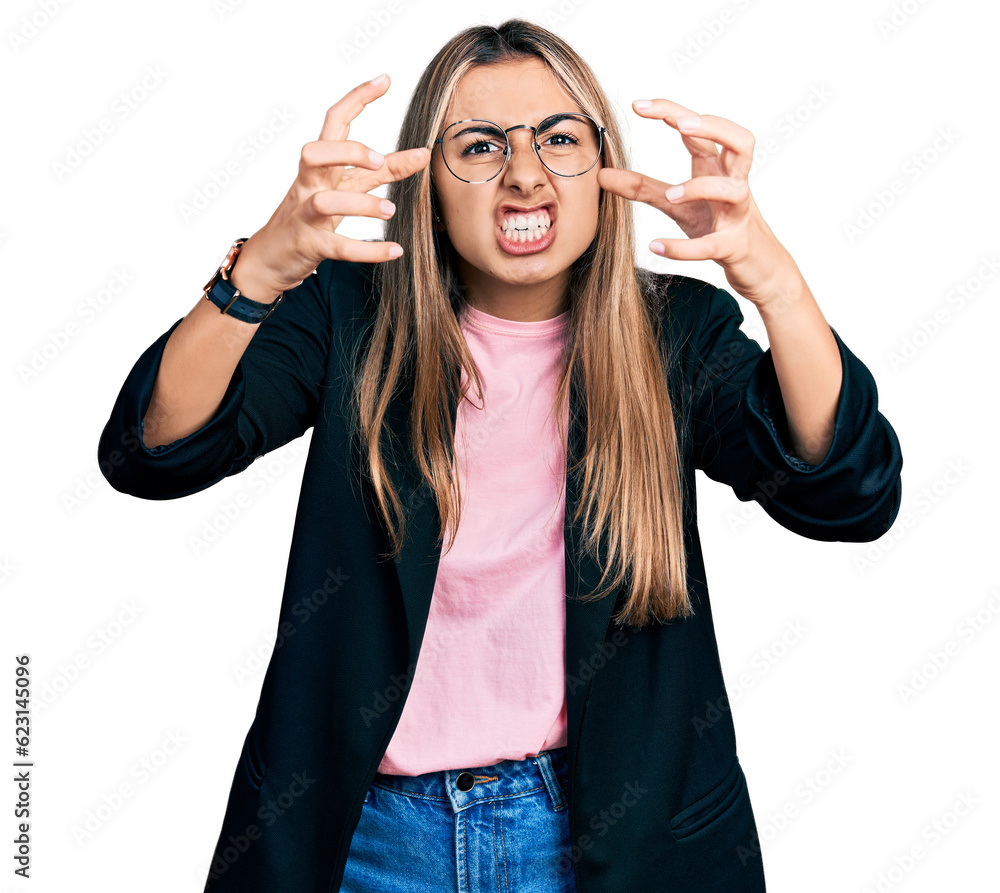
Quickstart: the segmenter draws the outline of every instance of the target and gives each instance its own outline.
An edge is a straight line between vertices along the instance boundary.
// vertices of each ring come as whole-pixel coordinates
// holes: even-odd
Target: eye
[[[562,143],[558,142],[554,144],[558,146],[576,145],[579,141],[573,134],[567,133],[554,133],[547,136],[547,141],[552,140],[564,139],[568,142]]]
[[[488,154],[488,152],[476,151],[483,148],[488,149],[491,144],[484,141],[480,141],[468,146],[463,154],[467,155],[474,154]]]
[[[472,156],[476,156],[480,157],[493,153],[489,151],[491,148],[497,151],[504,151],[495,142],[487,140],[478,140],[471,143],[462,150],[461,157]],[[476,151],[482,149],[487,151]]]

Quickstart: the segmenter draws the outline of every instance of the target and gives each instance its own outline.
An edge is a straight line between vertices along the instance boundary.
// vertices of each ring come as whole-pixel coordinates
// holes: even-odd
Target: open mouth
[[[535,250],[540,250],[552,243],[555,220],[548,207],[544,206],[526,213],[516,209],[504,209],[498,225],[498,240],[503,248],[509,253],[523,253]]]
[[[510,241],[521,243],[537,241],[544,237],[553,224],[547,212],[543,209],[541,212],[528,214],[506,214],[501,224],[501,230]]]

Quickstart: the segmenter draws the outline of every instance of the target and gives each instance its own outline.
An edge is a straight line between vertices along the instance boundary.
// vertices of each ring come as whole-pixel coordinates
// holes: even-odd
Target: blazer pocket
[[[242,760],[245,769],[255,790],[259,791],[264,777],[264,765],[259,752],[254,734],[254,728],[252,724],[244,741]]]
[[[725,815],[742,799],[746,797],[747,791],[745,776],[737,758],[725,777],[706,794],[673,816],[670,821],[670,829],[676,839],[681,840],[692,837]]]

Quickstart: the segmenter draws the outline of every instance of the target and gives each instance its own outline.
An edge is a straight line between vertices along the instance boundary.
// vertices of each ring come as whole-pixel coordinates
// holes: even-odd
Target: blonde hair
[[[584,546],[596,559],[603,530],[609,553],[597,590],[582,600],[601,599],[626,580],[631,592],[614,623],[640,627],[654,618],[662,622],[694,614],[687,589],[679,447],[667,382],[668,357],[661,352],[655,302],[649,293],[653,277],[634,264],[634,227],[631,202],[601,189],[596,238],[572,267],[570,283],[570,330],[565,365],[557,390],[556,405],[567,405],[572,368],[586,395],[586,447],[567,475],[583,468],[582,497],[573,521],[584,511]],[[355,361],[352,430],[358,437],[393,550],[384,556],[398,555],[405,536],[404,512],[384,462],[382,435],[387,408],[402,373],[414,377],[409,422],[410,443],[423,478],[434,494],[441,520],[440,545],[448,528],[457,531],[461,516],[461,485],[453,469],[454,445],[447,395],[458,393],[462,366],[470,379],[458,397],[461,401],[473,379],[482,394],[480,377],[458,324],[465,299],[453,248],[445,233],[435,232],[431,222],[438,209],[428,166],[409,178],[389,184],[387,196],[398,208],[385,227],[385,239],[404,246],[402,258],[374,266],[379,304],[368,351],[360,369]],[[433,145],[461,78],[475,66],[535,57],[542,60],[583,111],[607,128],[602,158],[606,167],[630,168],[616,116],[597,79],[582,58],[556,34],[523,19],[511,19],[496,27],[481,25],[461,31],[445,44],[422,73],[405,113],[396,149]]]

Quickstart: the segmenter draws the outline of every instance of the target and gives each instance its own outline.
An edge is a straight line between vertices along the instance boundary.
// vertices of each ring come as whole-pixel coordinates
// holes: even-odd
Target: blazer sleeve
[[[692,383],[691,417],[695,462],[710,478],[731,486],[740,501],[756,500],[780,525],[803,536],[822,541],[864,542],[877,539],[890,528],[900,508],[902,455],[895,431],[878,411],[876,383],[866,365],[853,354],[831,326],[842,360],[843,378],[835,416],[833,440],[825,458],[813,466],[792,454],[784,405],[771,354],[739,329],[744,317],[734,297],[724,289],[703,282],[691,305],[692,318],[700,321],[692,327],[689,379]]]
[[[143,421],[167,340],[182,320],[178,320],[144,351],[127,375],[99,440],[98,455],[101,472],[116,491],[147,499],[172,499],[195,493],[245,469],[258,457],[298,437],[314,424],[331,341],[331,321],[324,284],[316,271],[290,291],[262,323],[244,351],[215,415],[197,430],[179,440],[149,449],[142,442]]]

